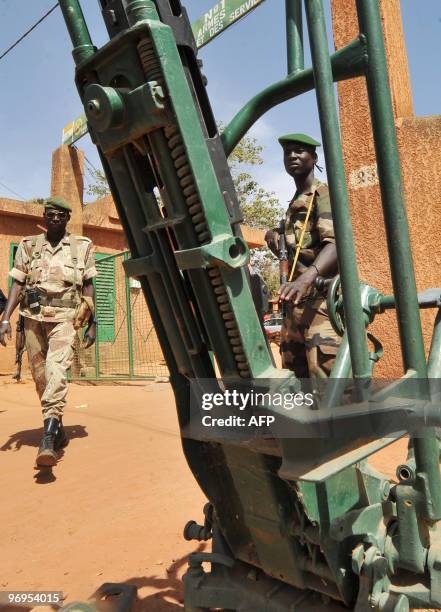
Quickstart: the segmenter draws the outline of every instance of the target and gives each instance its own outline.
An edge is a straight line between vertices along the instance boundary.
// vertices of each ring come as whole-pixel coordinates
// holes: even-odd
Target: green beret
[[[316,147],[321,146],[321,143],[317,141],[311,137],[305,134],[299,133],[292,133],[294,134],[289,134],[282,136],[278,139],[279,143],[283,146],[289,143],[297,143],[304,144],[310,146]]]
[[[65,200],[60,197],[56,196],[48,198],[44,202],[44,206],[46,210],[46,208],[53,209],[61,209],[72,213],[72,209],[70,204]]]

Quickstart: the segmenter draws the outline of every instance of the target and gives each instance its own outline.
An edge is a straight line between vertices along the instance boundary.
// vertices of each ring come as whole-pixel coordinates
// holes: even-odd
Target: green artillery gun
[[[435,428],[441,422],[436,389],[431,388],[427,376],[440,377],[441,325],[437,316],[428,364],[424,353],[419,306],[440,307],[440,291],[417,298],[387,75],[378,0],[356,0],[361,33],[354,41],[329,57],[322,0],[305,0],[313,68],[304,70],[300,0],[287,1],[289,32],[290,76],[256,94],[219,136],[199,68],[196,47],[187,16],[178,0],[100,0],[110,39],[99,51],[94,47],[77,0],[59,0],[72,39],[78,89],[133,257],[125,263],[126,273],[139,279],[166,359],[175,396],[184,453],[195,478],[209,500],[203,525],[187,524],[186,538],[212,541],[212,552],[191,554],[185,580],[185,611],[296,612],[344,609],[394,611],[441,606],[441,547],[436,526],[441,518],[441,486]],[[267,418],[271,428],[244,427],[228,431],[201,427],[203,393],[227,393],[242,387],[249,393],[299,394],[302,385],[290,372],[275,368],[253,305],[246,269],[248,250],[239,230],[241,217],[226,158],[253,123],[271,107],[316,87],[336,235],[342,293],[339,299],[336,284],[330,292],[334,323],[343,335],[336,366],[314,409],[303,406],[287,412],[272,402],[255,405],[248,416]],[[364,75],[369,94],[394,291],[393,298],[359,283],[332,82]],[[404,378],[379,390],[372,385],[372,372],[381,350],[368,350],[366,328],[376,314],[389,307],[396,307],[404,365]],[[365,458],[410,432],[415,456],[398,469],[397,485],[368,466]],[[347,399],[347,377],[352,377],[351,398]]]

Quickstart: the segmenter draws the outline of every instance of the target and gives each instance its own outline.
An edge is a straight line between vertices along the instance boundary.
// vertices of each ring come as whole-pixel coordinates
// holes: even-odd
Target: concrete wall
[[[402,169],[405,199],[409,221],[418,290],[441,285],[441,278],[438,264],[441,260],[441,249],[439,245],[439,235],[441,204],[441,117],[414,117],[411,87],[403,34],[399,0],[380,0],[381,11],[389,73],[389,79]],[[388,294],[392,290],[372,135],[367,95],[364,79],[359,78],[340,83],[338,89],[341,130],[346,174],[349,190],[360,278]],[[376,370],[377,376],[401,376],[402,368],[395,313],[389,312],[378,317],[371,330],[385,345],[385,354]],[[334,40],[338,50],[358,35],[358,27],[354,0],[332,0]],[[435,312],[423,311],[422,316],[426,348],[429,346]]]
[[[42,209],[41,205],[24,202],[19,202],[5,198],[0,198],[0,287],[5,294],[8,295],[8,272],[10,268],[10,264],[11,248],[13,244],[18,244],[24,236],[34,235],[42,232]],[[13,371],[14,367],[15,355],[14,340],[8,344],[7,348],[0,347],[0,373]],[[17,318],[17,313],[15,313],[11,321],[12,326],[14,331]]]
[[[78,149],[63,145],[53,152],[52,160],[51,183],[51,195],[64,197],[71,205],[72,209],[71,218],[69,222],[68,228],[71,233],[79,235],[83,234],[82,228],[83,218],[82,212],[83,206],[84,174],[84,153]]]

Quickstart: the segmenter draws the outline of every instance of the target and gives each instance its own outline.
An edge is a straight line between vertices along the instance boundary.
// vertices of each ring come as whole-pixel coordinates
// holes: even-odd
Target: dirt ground
[[[32,382],[20,384],[0,382],[0,478],[1,502],[0,590],[63,590],[67,601],[87,600],[103,582],[127,582],[138,585],[139,596],[143,601],[142,609],[151,612],[171,612],[182,609],[181,575],[185,572],[187,554],[197,548],[197,543],[185,541],[182,536],[183,527],[189,519],[202,520],[202,510],[205,499],[196,484],[182,454],[172,391],[168,384],[133,386],[85,386],[72,384],[69,393],[69,404],[64,421],[71,441],[62,459],[51,473],[35,471],[33,467],[41,432],[39,409]]]
[[[119,582],[135,584],[142,602],[140,609],[150,612],[171,612],[182,610],[183,592],[180,579],[185,570],[187,555],[199,547],[195,542],[185,542],[182,536],[183,525],[190,519],[201,521],[204,498],[195,482],[182,454],[172,390],[167,383],[101,386],[70,385],[68,409],[64,421],[71,441],[64,455],[52,473],[33,470],[36,451],[41,435],[40,415],[33,384],[29,381],[18,385],[5,376],[0,381],[0,488],[2,492],[0,510],[1,537],[0,556],[0,590],[62,590],[66,596],[65,603],[88,599],[103,582]],[[376,456],[374,465],[392,476],[391,469],[405,456],[405,442],[399,442]]]

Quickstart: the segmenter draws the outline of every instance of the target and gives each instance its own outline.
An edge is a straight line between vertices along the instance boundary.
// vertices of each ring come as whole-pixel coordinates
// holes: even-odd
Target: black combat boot
[[[58,419],[54,417],[51,417],[44,420],[44,436],[40,444],[36,460],[37,466],[54,466],[57,462],[57,453],[55,449],[55,441],[59,428],[59,423]]]
[[[62,417],[61,419],[60,417],[58,430],[55,437],[54,450],[58,451],[67,446],[68,442],[68,439],[62,423]]]

